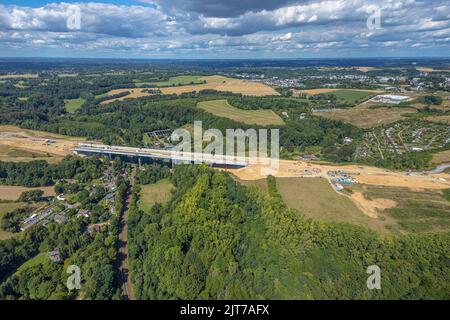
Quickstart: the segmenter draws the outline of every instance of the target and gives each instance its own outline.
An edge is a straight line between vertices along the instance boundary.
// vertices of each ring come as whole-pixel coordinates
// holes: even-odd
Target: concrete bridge
[[[226,167],[245,167],[249,165],[248,157],[218,155],[214,155],[201,153],[185,152],[179,152],[167,150],[115,146],[87,143],[79,143],[78,147],[74,148],[73,152],[79,155],[94,156],[103,155],[107,156],[111,159],[116,156],[119,156],[133,158],[138,160],[139,165],[141,165],[143,160],[148,159],[158,161],[167,161],[173,164],[184,163],[204,163],[211,166]]]

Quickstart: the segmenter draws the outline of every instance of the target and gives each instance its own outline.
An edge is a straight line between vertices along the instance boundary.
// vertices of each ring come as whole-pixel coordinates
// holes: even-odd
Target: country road
[[[122,288],[125,301],[126,300],[135,300],[133,288],[131,280],[131,275],[129,267],[128,259],[127,226],[127,222],[131,197],[131,191],[134,184],[134,178],[135,174],[134,170],[131,179],[131,185],[127,192],[127,197],[124,208],[120,218],[119,224],[118,247],[118,255],[119,277],[120,285]]]

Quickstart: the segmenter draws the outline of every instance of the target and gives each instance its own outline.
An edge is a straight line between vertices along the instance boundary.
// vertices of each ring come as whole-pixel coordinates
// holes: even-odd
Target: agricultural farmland
[[[334,109],[327,112],[319,112],[314,114],[327,118],[347,122],[361,128],[370,128],[381,125],[392,123],[402,119],[405,114],[418,112],[413,108],[398,108],[394,107],[390,108],[386,107],[375,108],[371,108],[367,105],[363,104],[352,108],[344,109]]]
[[[140,87],[145,86],[167,87],[175,86],[190,85],[199,84],[203,84],[207,81],[205,80],[201,80],[199,76],[178,76],[174,77],[170,77],[168,81],[154,82],[145,82],[138,80],[135,81],[136,85]]]
[[[199,102],[198,107],[204,110],[217,116],[231,119],[240,122],[248,124],[255,124],[263,126],[266,125],[283,125],[284,123],[282,119],[272,110],[243,110],[232,106],[225,100],[215,100],[211,101]]]
[[[54,187],[50,186],[51,187],[43,187],[29,188],[18,186],[10,186],[0,185],[0,200],[5,200],[14,201],[18,200],[18,199],[23,192],[28,191],[36,190],[40,190],[44,191],[44,196],[55,196]]]
[[[352,104],[362,100],[368,99],[369,97],[374,95],[374,93],[379,93],[379,90],[372,91],[354,90],[338,90],[331,93],[335,95],[338,100],[342,100],[348,103]]]
[[[102,104],[106,104],[127,99],[136,98],[154,95],[153,91],[158,90],[165,95],[169,95],[174,94],[179,95],[183,93],[198,92],[202,90],[212,90],[236,93],[248,96],[276,96],[280,94],[272,88],[264,84],[260,83],[243,80],[229,78],[221,76],[208,76],[204,77],[198,78],[199,81],[205,81],[206,83],[194,85],[175,86],[165,87],[134,88],[114,89],[105,94],[105,96],[111,96],[128,92],[130,93],[123,97],[103,101]]]

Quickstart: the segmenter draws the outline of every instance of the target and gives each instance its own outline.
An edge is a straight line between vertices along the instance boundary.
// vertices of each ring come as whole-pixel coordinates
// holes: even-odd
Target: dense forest
[[[78,219],[63,225],[52,224],[48,229],[43,228],[24,234],[21,238],[4,241],[0,241],[0,276],[4,276],[15,269],[21,263],[41,252],[48,252],[58,247],[65,268],[60,264],[51,262],[48,258],[45,262],[15,272],[0,284],[0,299],[39,299],[44,300],[48,299],[55,300],[76,298],[76,293],[81,298],[89,300],[120,299],[120,291],[116,289],[113,266],[116,258],[116,239],[114,227],[110,231],[106,228],[96,234],[91,239],[85,231],[86,224]],[[67,290],[66,284],[68,275],[65,271],[69,265],[77,265],[83,270],[82,275],[83,286],[80,292]]]
[[[28,187],[36,187],[53,185],[58,179],[71,179],[76,177],[81,182],[98,178],[102,171],[100,169],[105,165],[101,160],[90,158],[81,158],[73,156],[68,156],[59,163],[55,164],[50,164],[43,160],[39,160],[25,163],[7,162],[0,162],[0,184],[9,185],[18,185]]]
[[[170,181],[177,187],[170,202],[164,205],[157,204],[148,212],[139,211],[137,204],[138,192],[134,194],[129,220],[130,234],[130,253],[133,279],[138,298],[145,299],[448,299],[450,276],[450,234],[446,233],[392,237],[381,237],[373,232],[353,225],[312,221],[294,209],[288,209],[277,194],[275,181],[269,179],[270,195],[265,195],[253,187],[243,187],[226,174],[201,166],[176,166]],[[371,265],[378,265],[382,271],[382,289],[371,291],[366,288],[366,268]]]

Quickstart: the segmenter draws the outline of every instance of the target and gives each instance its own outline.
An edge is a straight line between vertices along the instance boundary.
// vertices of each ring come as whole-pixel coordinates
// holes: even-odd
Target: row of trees
[[[303,100],[295,99],[267,97],[242,97],[234,96],[232,97],[228,97],[227,100],[232,106],[242,109],[250,110],[265,109],[279,110],[294,109],[299,109],[304,111],[302,112],[307,112],[309,109],[309,103]]]

